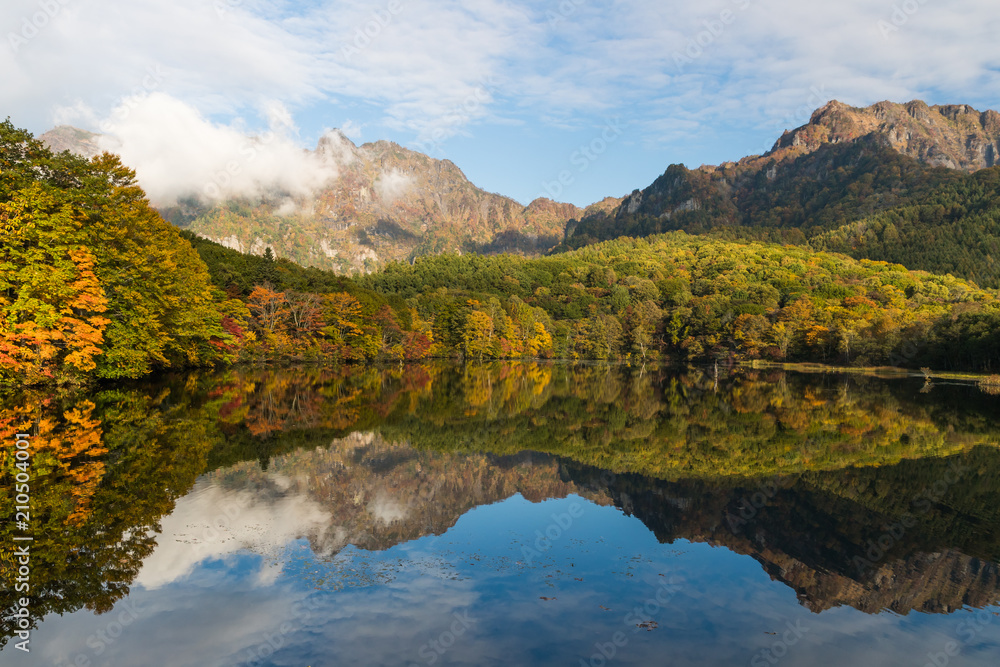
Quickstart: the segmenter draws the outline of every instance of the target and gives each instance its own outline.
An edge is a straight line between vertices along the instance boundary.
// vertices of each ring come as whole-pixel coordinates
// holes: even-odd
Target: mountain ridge
[[[920,160],[931,166],[941,166],[968,172],[995,166],[1000,152],[1000,113],[993,110],[979,111],[968,105],[929,105],[918,99],[904,104],[882,101],[865,108],[853,107],[834,100],[814,112],[808,124],[784,134],[768,154],[773,154],[788,147],[803,146],[808,150],[816,145],[817,138],[827,144],[849,141],[874,132],[885,136],[897,152]]]
[[[693,169],[675,163],[648,187],[632,191],[615,210],[591,212],[569,223],[561,250],[625,236],[641,237],[672,231],[714,235],[733,240],[750,240],[803,245],[819,250],[833,250],[858,258],[906,263],[907,268],[960,275],[989,286],[1000,286],[1000,192],[994,176],[1000,151],[1000,114],[993,110],[980,112],[967,105],[929,106],[919,100],[904,104],[884,102],[860,109],[833,100],[816,111],[808,124],[784,133],[766,154]],[[874,236],[867,231],[889,229],[889,234]]]
[[[509,252],[535,255],[544,253],[561,241],[567,221],[586,212],[575,205],[539,198],[525,206],[508,197],[478,188],[452,160],[439,160],[383,139],[356,145],[337,129],[324,135],[311,153],[337,166],[338,177],[308,198],[280,193],[258,198],[234,198],[212,204],[190,197],[160,211],[174,224],[241,252],[261,254],[269,247],[276,256],[288,258],[301,264],[348,273],[373,270],[389,261],[407,261],[418,255],[439,252]],[[88,157],[98,153],[100,135],[62,125],[38,137],[54,151],[67,150]]]

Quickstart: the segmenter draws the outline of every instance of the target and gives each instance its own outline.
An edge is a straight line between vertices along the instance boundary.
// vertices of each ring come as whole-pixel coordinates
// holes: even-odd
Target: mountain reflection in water
[[[922,394],[920,381],[736,371],[717,380],[697,370],[683,372],[584,365],[502,363],[480,366],[411,366],[387,369],[301,370],[194,375],[82,394],[6,396],[0,418],[2,437],[31,426],[35,453],[34,520],[33,591],[34,630],[30,657],[12,649],[13,619],[3,617],[4,663],[117,665],[558,664],[798,664],[923,664],[942,654],[955,664],[996,665],[1000,625],[994,606],[1000,602],[1000,423],[997,399],[965,386],[941,386]],[[14,498],[5,479],[1,499],[10,515]],[[177,651],[180,634],[195,642],[191,651]],[[0,594],[7,609],[16,595],[9,585]]]

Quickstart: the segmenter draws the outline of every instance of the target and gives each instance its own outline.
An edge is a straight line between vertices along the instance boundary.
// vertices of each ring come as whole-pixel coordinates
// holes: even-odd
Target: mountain
[[[408,260],[419,255],[443,252],[506,252],[538,254],[559,243],[566,221],[582,213],[577,207],[540,198],[526,207],[509,198],[483,191],[471,183],[457,166],[447,160],[437,160],[384,140],[357,146],[338,132],[322,138],[316,152],[333,157],[340,173],[335,182],[309,202],[267,201],[259,202],[229,201],[200,215],[189,223],[190,230],[240,251],[258,254],[270,246],[278,257],[287,257],[301,264],[343,271],[372,270],[390,260]]]
[[[575,206],[540,198],[525,207],[512,199],[484,191],[472,184],[452,161],[435,159],[384,140],[357,146],[337,130],[322,137],[313,154],[337,167],[338,176],[332,183],[309,197],[291,198],[281,193],[257,199],[229,199],[212,206],[192,197],[160,211],[171,222],[233,249],[258,255],[271,248],[275,256],[290,259],[302,265],[345,272],[372,270],[392,260],[409,260],[418,255],[442,252],[506,252],[536,255],[547,251],[561,240],[566,222],[586,213]],[[98,135],[62,125],[40,137],[49,147],[89,156],[96,153]]]
[[[443,453],[422,451],[384,440],[379,434],[356,432],[309,451],[301,450],[272,458],[265,472],[256,461],[247,461],[211,473],[205,478],[238,491],[250,486],[261,503],[288,495],[301,495],[317,500],[330,517],[330,524],[321,526],[309,537],[314,551],[330,557],[349,544],[370,551],[383,551],[397,545],[431,535],[444,535],[464,514],[477,507],[498,503],[518,494],[534,503],[576,494],[600,505],[611,505],[608,495],[582,488],[560,478],[560,461],[554,457],[529,453],[503,457],[471,453]]]
[[[89,158],[100,153],[98,141],[101,135],[70,126],[59,126],[39,136],[38,139],[55,152],[68,151]]]
[[[619,199],[610,197],[585,209],[541,198],[527,205],[477,188],[452,161],[435,159],[384,140],[357,146],[337,130],[324,136],[311,154],[337,166],[338,178],[311,196],[294,198],[280,192],[257,199],[232,199],[209,205],[192,198],[160,212],[173,223],[239,252],[261,255],[270,247],[275,255],[305,265],[346,273],[374,270],[393,260],[410,261],[419,256],[447,252],[543,254],[554,248],[564,250],[625,236],[642,237],[677,230],[735,240],[759,240],[839,252],[856,258],[887,261],[937,273],[951,273],[987,287],[1000,287],[1000,112],[976,110],[966,105],[929,106],[920,100],[902,104],[883,102],[861,109],[833,101],[814,112],[808,124],[783,134],[766,154],[695,169],[673,164],[650,186]],[[52,147],[92,155],[99,136],[62,126],[41,137]]]
[[[903,105],[885,101],[866,108],[854,108],[834,100],[814,113],[809,124],[783,135],[768,155],[792,156],[800,152],[813,152],[823,145],[850,142],[867,135],[876,134],[884,137],[892,148],[901,154],[917,159],[925,164],[970,172],[995,166],[1000,158],[1000,113],[992,110],[980,112],[967,105],[930,106],[918,100]]]
[[[572,248],[622,236],[644,236],[677,230],[723,237],[810,245],[816,249],[835,250],[858,258],[903,262],[910,268],[960,275],[988,286],[1000,286],[1000,194],[997,158],[1000,153],[1000,114],[994,111],[980,112],[964,105],[929,107],[919,100],[903,105],[883,102],[861,110],[833,101],[815,112],[807,125],[785,133],[767,154],[694,170],[673,164],[650,187],[632,192],[615,210],[590,212],[568,224],[563,248]]]

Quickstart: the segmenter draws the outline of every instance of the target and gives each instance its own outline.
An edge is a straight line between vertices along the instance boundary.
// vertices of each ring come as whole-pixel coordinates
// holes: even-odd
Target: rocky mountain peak
[[[832,100],[815,111],[814,111],[810,119],[810,124],[818,125],[822,123],[823,119],[843,113],[851,109],[849,106],[837,100]]]
[[[561,240],[567,221],[582,214],[576,206],[543,200],[524,206],[510,198],[484,191],[472,183],[454,162],[434,158],[386,140],[356,144],[338,128],[323,134],[313,151],[324,163],[336,165],[337,178],[307,197],[276,194],[257,200],[202,201],[192,198],[162,212],[170,221],[241,252],[260,253],[270,247],[277,257],[287,257],[302,264],[347,272],[371,270],[389,261],[410,259],[417,255],[447,251],[511,252],[536,254],[548,250]],[[63,125],[39,137],[56,151],[68,150],[88,157],[98,152],[99,135]]]
[[[981,112],[966,104],[931,106],[918,99],[904,104],[882,101],[865,108],[852,107],[834,99],[813,113],[808,124],[785,133],[765,157],[782,160],[817,150],[823,145],[854,141],[872,135],[884,138],[895,151],[930,165],[971,172],[994,166],[1000,155],[1000,114],[993,110]]]

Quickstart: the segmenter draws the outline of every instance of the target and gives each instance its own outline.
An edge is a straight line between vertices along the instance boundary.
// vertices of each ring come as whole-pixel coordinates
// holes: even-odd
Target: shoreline
[[[810,362],[776,362],[757,360],[736,361],[736,366],[743,368],[762,370],[766,369],[818,374],[847,374],[862,375],[887,379],[895,379],[909,377],[921,378],[931,380],[964,380],[976,384],[987,378],[994,377],[996,373],[950,372],[930,370],[926,375],[923,371],[890,366],[871,366],[851,367],[839,366]]]

